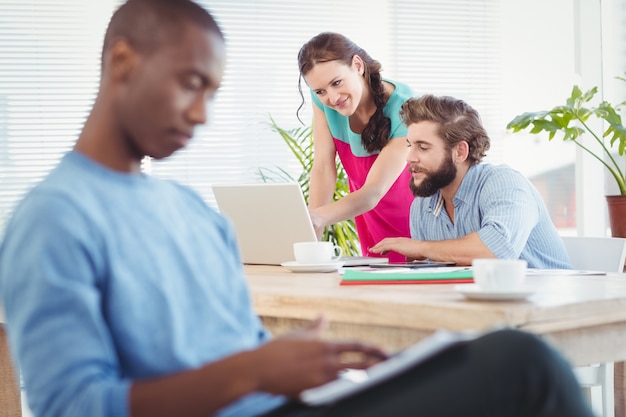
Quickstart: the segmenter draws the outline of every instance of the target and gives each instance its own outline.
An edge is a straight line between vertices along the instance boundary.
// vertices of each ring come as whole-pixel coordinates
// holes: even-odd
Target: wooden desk
[[[0,417],[21,417],[22,413],[21,408],[21,401],[19,383],[14,372],[8,347],[4,325],[0,322]],[[2,318],[0,313],[0,319]]]
[[[454,291],[454,285],[385,285],[339,286],[340,276],[336,273],[293,273],[281,267],[250,265],[245,268],[256,311],[272,331],[279,334],[316,317],[322,312],[331,321],[329,336],[343,339],[356,338],[370,341],[392,350],[403,348],[438,329],[464,330],[471,329],[482,330],[501,325],[526,330],[543,336],[556,346],[575,365],[626,360],[626,274],[610,274],[606,276],[528,276],[526,285],[535,292],[528,300],[520,302],[469,301]]]
[[[483,330],[498,326],[512,327],[539,334],[557,348],[575,365],[626,361],[626,274],[611,274],[604,276],[528,276],[526,285],[535,292],[528,300],[521,302],[487,302],[469,301],[454,291],[454,285],[429,285],[339,286],[340,276],[336,273],[293,273],[281,267],[249,265],[245,268],[255,308],[268,328],[277,335],[300,325],[322,313],[330,320],[329,338],[366,340],[393,351],[407,346],[440,328],[455,330]],[[626,417],[626,399],[620,374],[616,372],[615,397],[616,417]]]
[[[469,301],[454,291],[454,285],[381,285],[339,286],[340,276],[336,273],[293,273],[279,266],[247,265],[245,268],[256,311],[273,332],[280,334],[323,313],[332,322],[328,337],[364,339],[394,350],[407,346],[439,328],[455,330],[474,329],[486,329],[496,326],[510,326],[542,335],[557,347],[576,365],[626,360],[626,274],[611,274],[604,276],[528,276],[527,286],[536,292],[527,301],[515,302]]]

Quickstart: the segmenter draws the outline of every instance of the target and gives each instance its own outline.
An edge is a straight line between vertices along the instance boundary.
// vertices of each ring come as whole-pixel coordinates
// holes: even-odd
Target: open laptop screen
[[[299,184],[291,183],[222,184],[216,184],[212,186],[219,211],[233,221],[243,261],[247,264],[263,264],[278,265],[285,262],[294,260],[293,251],[293,243],[303,241],[313,241],[317,240]]]
[[[298,183],[286,183],[224,184],[213,184],[212,186],[219,211],[233,222],[244,264],[258,264],[279,265],[285,262],[294,261],[293,250],[293,243],[317,240],[304,198]],[[388,262],[387,257],[355,256],[345,256],[339,259],[346,266],[357,266]]]

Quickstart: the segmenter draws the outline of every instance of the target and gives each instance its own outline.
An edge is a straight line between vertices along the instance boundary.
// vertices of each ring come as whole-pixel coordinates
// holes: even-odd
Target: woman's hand
[[[309,209],[309,213],[314,229],[316,235],[318,240],[321,240],[326,225],[323,220],[321,216],[319,215],[315,209]]]

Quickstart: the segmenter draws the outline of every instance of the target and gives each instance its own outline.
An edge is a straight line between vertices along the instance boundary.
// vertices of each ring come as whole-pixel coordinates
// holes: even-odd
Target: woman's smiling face
[[[318,63],[303,77],[309,87],[319,98],[323,104],[335,110],[345,116],[350,116],[354,114],[360,103],[365,85],[362,75],[363,71],[363,62],[359,59],[354,59],[352,65],[348,66],[338,61],[333,61]]]

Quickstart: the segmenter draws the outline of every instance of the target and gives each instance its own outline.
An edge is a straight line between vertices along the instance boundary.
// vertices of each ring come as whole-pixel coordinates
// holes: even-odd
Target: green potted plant
[[[615,196],[607,196],[612,235],[616,237],[626,237],[626,172],[623,165],[626,160],[626,130],[619,112],[626,101],[616,104],[612,104],[606,101],[602,101],[596,106],[590,104],[598,91],[598,86],[584,92],[575,84],[565,105],[559,105],[549,110],[530,112],[526,112],[517,116],[507,124],[507,130],[514,132],[527,130],[532,134],[548,133],[548,139],[552,140],[558,134],[566,141],[571,141],[600,162],[609,172],[616,182],[620,194]],[[599,145],[598,150],[591,149],[580,141],[582,135],[591,136]],[[593,128],[589,122],[592,117],[602,121],[602,127],[598,130]],[[622,81],[626,81],[624,77],[616,77]]]
[[[309,202],[309,182],[313,159],[313,150],[312,127],[305,126],[289,130],[284,129],[278,126],[270,115],[270,126],[273,131],[277,132],[287,145],[302,167],[300,174],[296,180],[283,168],[277,167],[272,169],[266,168],[258,168],[258,174],[262,180],[266,182],[293,181],[298,182],[302,190],[305,201]],[[359,255],[360,251],[359,241],[354,221],[351,219],[326,227],[321,240],[332,242],[342,248],[344,256]],[[337,180],[333,200],[336,201],[349,193],[349,188],[347,175],[341,164],[337,161]]]

